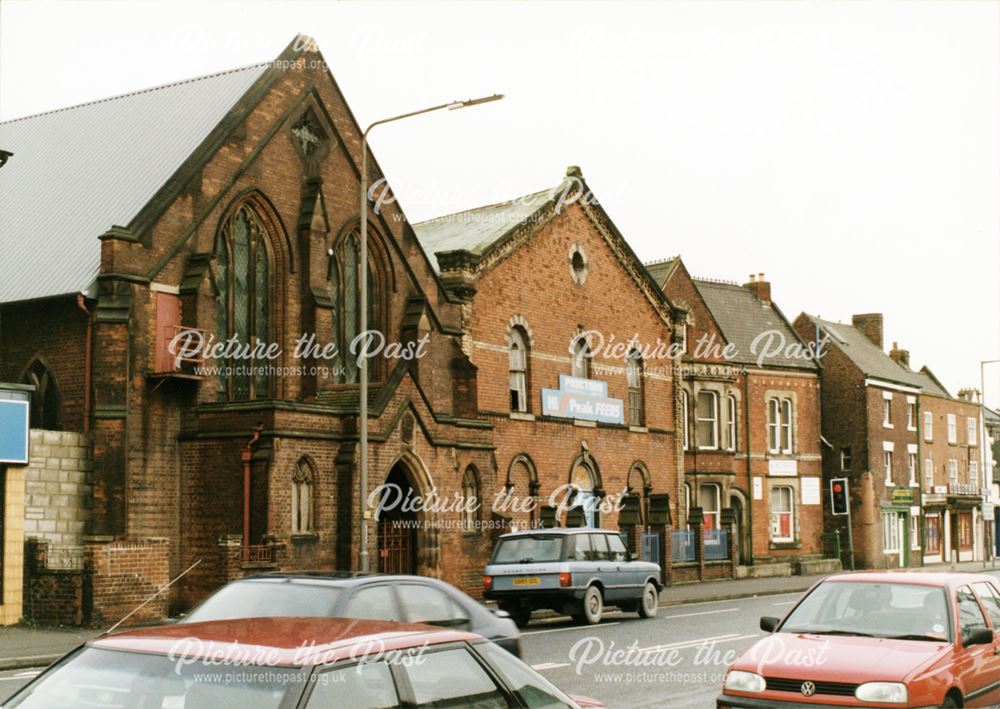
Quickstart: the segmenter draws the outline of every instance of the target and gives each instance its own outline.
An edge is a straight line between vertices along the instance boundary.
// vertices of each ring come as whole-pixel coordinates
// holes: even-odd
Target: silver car
[[[626,611],[637,611],[642,618],[654,617],[657,611],[658,593],[662,589],[660,567],[654,563],[637,560],[630,554],[620,533],[610,530],[591,528],[554,528],[530,530],[503,535],[499,539],[484,575],[484,596],[494,601],[522,627],[529,622],[532,610],[547,609],[570,615],[579,622],[599,623],[605,605],[612,605]]]

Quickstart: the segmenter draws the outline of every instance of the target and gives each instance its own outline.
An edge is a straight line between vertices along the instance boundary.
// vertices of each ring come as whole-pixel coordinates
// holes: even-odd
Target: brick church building
[[[388,484],[402,496],[478,501],[477,510],[393,508],[368,524],[372,570],[413,572],[446,578],[475,594],[497,530],[539,523],[538,512],[493,508],[497,496],[543,498],[572,483],[570,506],[587,510],[589,522],[616,525],[615,496],[630,488],[640,495],[666,493],[678,505],[677,397],[669,367],[658,373],[646,361],[608,357],[584,331],[669,342],[674,335],[668,304],[602,209],[584,199],[565,206],[547,196],[518,203],[528,211],[503,213],[506,227],[486,235],[436,228],[457,222],[444,218],[413,228],[394,201],[368,212],[369,233],[360,235],[358,207],[361,130],[311,39],[299,36],[276,60],[0,124],[0,145],[14,154],[0,176],[4,278],[0,285],[0,380],[33,385],[32,429],[76,435],[37,435],[36,460],[28,470],[24,515],[35,521],[29,565],[40,579],[66,553],[113,591],[119,582],[133,589],[82,620],[115,620],[168,579],[186,571],[171,591],[171,609],[184,609],[228,579],[259,569],[357,569],[359,553],[359,367],[347,349],[359,333],[360,271],[368,272],[368,326],[399,347],[395,355],[370,358],[369,491]],[[56,596],[70,598],[47,617],[76,623],[86,590],[67,576],[50,574],[25,599],[26,608]],[[67,471],[73,470],[73,494],[59,494]],[[569,173],[566,183],[589,193],[579,173]],[[361,238],[368,240],[368,264],[358,263]],[[569,401],[582,402],[588,412],[559,410]],[[370,181],[383,179],[370,157]]]

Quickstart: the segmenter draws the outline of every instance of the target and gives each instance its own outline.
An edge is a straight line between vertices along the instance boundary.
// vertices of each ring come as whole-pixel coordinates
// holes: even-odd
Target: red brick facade
[[[736,521],[733,531],[734,554],[741,565],[787,562],[794,567],[823,555],[823,544],[819,380],[814,366],[793,367],[753,361],[727,337],[695,282],[678,258],[676,266],[669,270],[663,288],[669,299],[686,314],[688,348],[681,364],[688,420],[684,469],[684,479],[689,505],[710,513],[732,508]],[[773,449],[769,442],[769,406],[771,402],[789,401],[791,414],[789,446]],[[755,295],[748,307],[771,308],[769,283],[762,282],[743,286]],[[698,426],[700,398],[708,397],[715,402],[715,435],[710,426]],[[701,288],[739,289],[735,284],[701,282]],[[720,517],[714,517],[711,524],[719,525]],[[715,440],[703,440],[707,432]]]

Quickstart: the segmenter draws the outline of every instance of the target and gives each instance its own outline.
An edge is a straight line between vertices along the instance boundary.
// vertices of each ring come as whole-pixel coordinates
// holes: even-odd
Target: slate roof
[[[435,257],[431,259],[433,267],[440,273],[440,267],[436,254],[452,251],[467,251],[476,256],[482,256],[507,235],[558,196],[568,183],[564,181],[557,186],[505,202],[453,213],[411,225],[426,253]]]
[[[832,340],[829,346],[837,346],[866,376],[908,386],[923,388],[927,379],[910,370],[903,368],[872,342],[858,329],[851,324],[837,323],[821,319],[807,314],[807,318],[831,336]]]
[[[757,365],[758,356],[767,345],[763,340],[757,345],[755,354],[751,344],[762,333],[773,331],[779,332],[788,346],[802,341],[775,304],[761,302],[751,290],[739,285],[705,280],[695,278],[694,282],[706,305],[721,329],[726,340],[737,348],[738,353],[729,361],[740,364]],[[763,365],[813,370],[818,368],[813,360],[793,358],[777,354],[763,359]],[[773,341],[776,345],[781,341],[776,337]]]
[[[12,302],[91,290],[100,265],[100,236],[116,225],[127,226],[269,67],[258,64],[0,123],[0,148],[14,153],[0,172],[0,250],[2,267],[0,302]]]
[[[645,264],[646,270],[658,285],[662,289],[681,261],[679,256],[652,262]]]
[[[944,387],[930,369],[925,366],[918,372],[913,373],[923,382],[922,386],[925,392],[931,395],[949,399],[953,398],[949,392]]]

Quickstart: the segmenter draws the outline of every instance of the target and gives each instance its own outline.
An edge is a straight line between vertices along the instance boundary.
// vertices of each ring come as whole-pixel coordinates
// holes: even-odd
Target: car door
[[[620,535],[616,534],[607,534],[611,562],[614,566],[615,583],[619,588],[620,598],[632,598],[637,596],[639,592],[637,588],[639,581],[635,578],[637,574],[629,560],[629,555],[625,544]]]
[[[458,604],[444,591],[430,584],[407,582],[396,586],[405,621],[413,623],[424,623],[444,627],[470,630],[470,619],[464,609]]]
[[[389,584],[373,584],[354,589],[352,593],[342,602],[339,615],[349,618],[395,621],[400,622],[403,617],[392,588]]]
[[[956,588],[955,594],[958,619],[959,642],[961,647],[957,656],[954,671],[961,683],[967,702],[967,706],[987,706],[992,703],[985,698],[993,692],[992,686],[1000,675],[1000,667],[997,663],[998,657],[995,653],[995,643],[987,645],[968,645],[966,639],[971,631],[988,627],[986,617],[976,596],[968,584]]]
[[[616,566],[611,560],[611,556],[606,533],[591,533],[592,561],[593,577],[599,580],[605,589],[604,596],[604,602],[611,603],[621,599],[622,593],[619,584]]]
[[[985,580],[981,582],[973,583],[972,587],[984,609],[994,631],[994,642],[989,646],[984,646],[989,650],[985,655],[991,668],[987,672],[992,679],[991,686],[984,694],[984,698],[990,705],[1000,703],[1000,592],[993,582]]]

